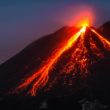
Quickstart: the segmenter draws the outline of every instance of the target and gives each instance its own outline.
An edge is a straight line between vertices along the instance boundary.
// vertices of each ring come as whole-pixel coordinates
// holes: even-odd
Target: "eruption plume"
[[[64,53],[65,52],[74,47],[74,48],[72,51],[71,57],[69,61],[69,62],[66,63],[66,65],[64,65],[63,69],[61,72],[66,74],[64,75],[68,75],[70,73],[71,73],[75,76],[79,71],[81,75],[86,76],[89,72],[89,66],[99,60],[105,57],[105,53],[101,50],[110,51],[110,42],[107,40],[93,29],[94,28],[90,28],[88,23],[86,22],[85,21],[82,25],[82,28],[76,33],[72,36],[70,38],[61,48],[57,48],[57,52],[51,55],[46,61],[46,63],[42,64],[42,66],[32,75],[26,78],[25,78],[24,82],[23,82],[14,90],[17,91],[21,91],[27,89],[31,84],[31,86],[28,93],[29,93],[34,96],[35,95],[36,95],[38,90],[41,88],[45,87],[48,81],[49,81],[49,77],[50,73],[53,69],[57,63],[60,58]],[[87,36],[88,30],[93,34],[95,35],[93,36]],[[96,43],[97,42],[99,43]]]

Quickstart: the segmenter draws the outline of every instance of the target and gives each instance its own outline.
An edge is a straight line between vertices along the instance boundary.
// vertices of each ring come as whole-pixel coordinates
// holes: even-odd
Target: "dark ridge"
[[[105,36],[104,37],[108,39],[110,42],[110,21],[107,22],[103,24],[103,25],[98,28],[100,29],[98,29],[101,34]]]

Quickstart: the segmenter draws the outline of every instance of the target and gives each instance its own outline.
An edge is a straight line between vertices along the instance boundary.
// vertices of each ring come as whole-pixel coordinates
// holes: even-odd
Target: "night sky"
[[[94,20],[93,25],[95,26],[99,26],[110,19],[110,0],[1,0],[0,3],[0,63],[2,63],[20,51],[26,46],[37,39],[43,36],[44,35],[51,33],[62,27],[66,25],[70,25],[73,21],[74,23],[74,18],[77,14],[78,12],[82,10],[82,11],[86,9],[86,8],[93,11],[94,15]]]

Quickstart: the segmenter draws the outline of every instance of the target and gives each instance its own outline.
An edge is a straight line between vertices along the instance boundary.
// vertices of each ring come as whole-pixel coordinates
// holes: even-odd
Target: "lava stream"
[[[93,33],[96,34],[103,43],[106,44],[110,47],[110,42],[107,40],[96,31],[94,29],[90,28]],[[106,43],[104,43],[104,42],[105,42]]]
[[[47,82],[49,77],[49,73],[52,69],[53,67],[56,63],[60,56],[67,50],[73,46],[75,42],[81,34],[82,33],[84,33],[86,29],[86,27],[82,27],[84,28],[81,28],[79,32],[78,32],[70,38],[66,44],[61,48],[53,55],[48,59],[47,60],[46,64],[45,64],[35,73],[31,76],[26,79],[23,83],[16,88],[16,91],[24,89],[32,83],[33,83],[32,89],[29,91],[31,94],[31,95],[35,95],[37,90],[40,88],[44,87],[45,86]]]

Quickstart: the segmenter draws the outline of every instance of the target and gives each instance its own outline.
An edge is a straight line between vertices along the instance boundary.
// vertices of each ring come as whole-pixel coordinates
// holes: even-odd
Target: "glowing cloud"
[[[65,9],[60,12],[58,12],[59,14],[57,18],[55,18],[59,23],[60,21],[60,25],[62,22],[63,25],[67,25],[80,27],[81,25],[82,24],[87,26],[89,23],[89,25],[93,25],[94,20],[95,22],[95,17],[94,16],[95,12],[92,7],[93,6],[86,5],[82,4],[84,5],[77,4],[79,5],[71,6],[73,5],[65,7]]]

